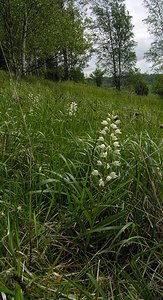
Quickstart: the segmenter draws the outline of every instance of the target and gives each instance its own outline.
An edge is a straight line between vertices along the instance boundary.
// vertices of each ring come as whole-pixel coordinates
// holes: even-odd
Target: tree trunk
[[[27,35],[28,21],[27,6],[25,2],[24,11],[24,22],[23,26],[22,41],[22,68],[21,72],[22,74],[20,75],[25,75],[27,71],[26,53],[26,45]]]
[[[68,80],[69,79],[69,75],[68,60],[67,49],[63,49],[63,51],[62,49],[63,53],[64,67],[64,80]]]

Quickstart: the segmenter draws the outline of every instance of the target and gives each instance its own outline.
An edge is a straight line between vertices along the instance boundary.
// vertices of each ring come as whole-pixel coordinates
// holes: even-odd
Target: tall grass
[[[162,285],[163,276],[161,267],[162,255],[162,204],[163,192],[162,175],[163,131],[159,126],[163,118],[163,102],[155,96],[142,97],[123,92],[66,82],[56,84],[42,79],[32,78],[17,82],[6,73],[0,71],[0,93],[1,97],[0,108],[1,113],[0,124],[0,179],[1,183],[0,196],[1,241],[0,246],[0,290],[2,299],[145,299],[162,299],[163,294]],[[102,121],[106,119],[108,113],[118,116],[122,133],[119,138],[120,148],[120,165],[117,169],[118,177],[110,179],[107,184],[99,186],[99,182],[92,172],[97,168],[96,162],[100,153],[96,148]],[[104,171],[105,178],[110,174],[106,167]],[[107,156],[108,164],[112,158]],[[108,139],[111,133],[107,132]],[[98,169],[101,175],[102,169]]]

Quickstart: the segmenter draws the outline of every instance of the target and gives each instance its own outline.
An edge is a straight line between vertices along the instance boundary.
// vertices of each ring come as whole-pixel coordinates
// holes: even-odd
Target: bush
[[[82,72],[80,68],[75,68],[71,70],[70,73],[70,79],[74,81],[80,83],[78,82],[82,82],[83,83],[85,79],[84,77],[84,73]]]
[[[93,81],[93,83],[94,81],[99,88],[102,84],[103,82],[103,77],[105,73],[106,72],[100,69],[96,68],[96,70],[90,74],[90,77]]]
[[[163,97],[163,74],[159,74],[157,75],[156,75],[153,86],[152,87],[152,92],[159,95],[159,96]]]
[[[147,96],[149,92],[149,89],[146,81],[144,80],[139,80],[135,85],[135,92],[137,95],[141,95],[141,96],[145,95]]]

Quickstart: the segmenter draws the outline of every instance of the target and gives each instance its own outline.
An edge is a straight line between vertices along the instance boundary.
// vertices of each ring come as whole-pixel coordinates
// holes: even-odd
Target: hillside
[[[162,252],[162,210],[163,188],[162,178],[163,130],[160,126],[163,122],[163,101],[155,95],[141,96],[126,92],[118,92],[114,89],[100,88],[91,85],[68,82],[55,83],[39,78],[29,77],[22,81],[17,81],[7,73],[0,71],[0,167],[0,201],[1,211],[0,215],[1,227],[0,258],[0,291],[2,300],[7,294],[7,299],[84,299],[151,300],[161,300],[163,295],[161,270]]]

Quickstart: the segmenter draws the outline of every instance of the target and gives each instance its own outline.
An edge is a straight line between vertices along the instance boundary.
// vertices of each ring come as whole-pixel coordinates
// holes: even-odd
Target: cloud
[[[138,42],[137,40],[137,46],[136,44],[135,50],[137,55],[137,59],[138,61],[143,59],[144,55],[144,53],[148,51],[153,40],[153,38],[149,37],[144,37],[146,36],[139,38]]]
[[[141,71],[143,73],[151,73],[151,66],[152,64],[147,62],[145,59],[142,59],[137,62],[137,66]]]
[[[150,46],[153,41],[153,37],[149,34],[147,26],[143,20],[147,17],[147,11],[143,4],[143,0],[132,1],[130,0],[126,0],[125,2],[130,14],[132,17],[132,23],[134,26],[134,30],[133,28],[134,34],[134,38],[137,43],[137,45],[135,48],[136,53],[137,57],[137,67],[143,72],[151,72],[150,68],[151,64],[144,59],[144,53],[149,50]]]

